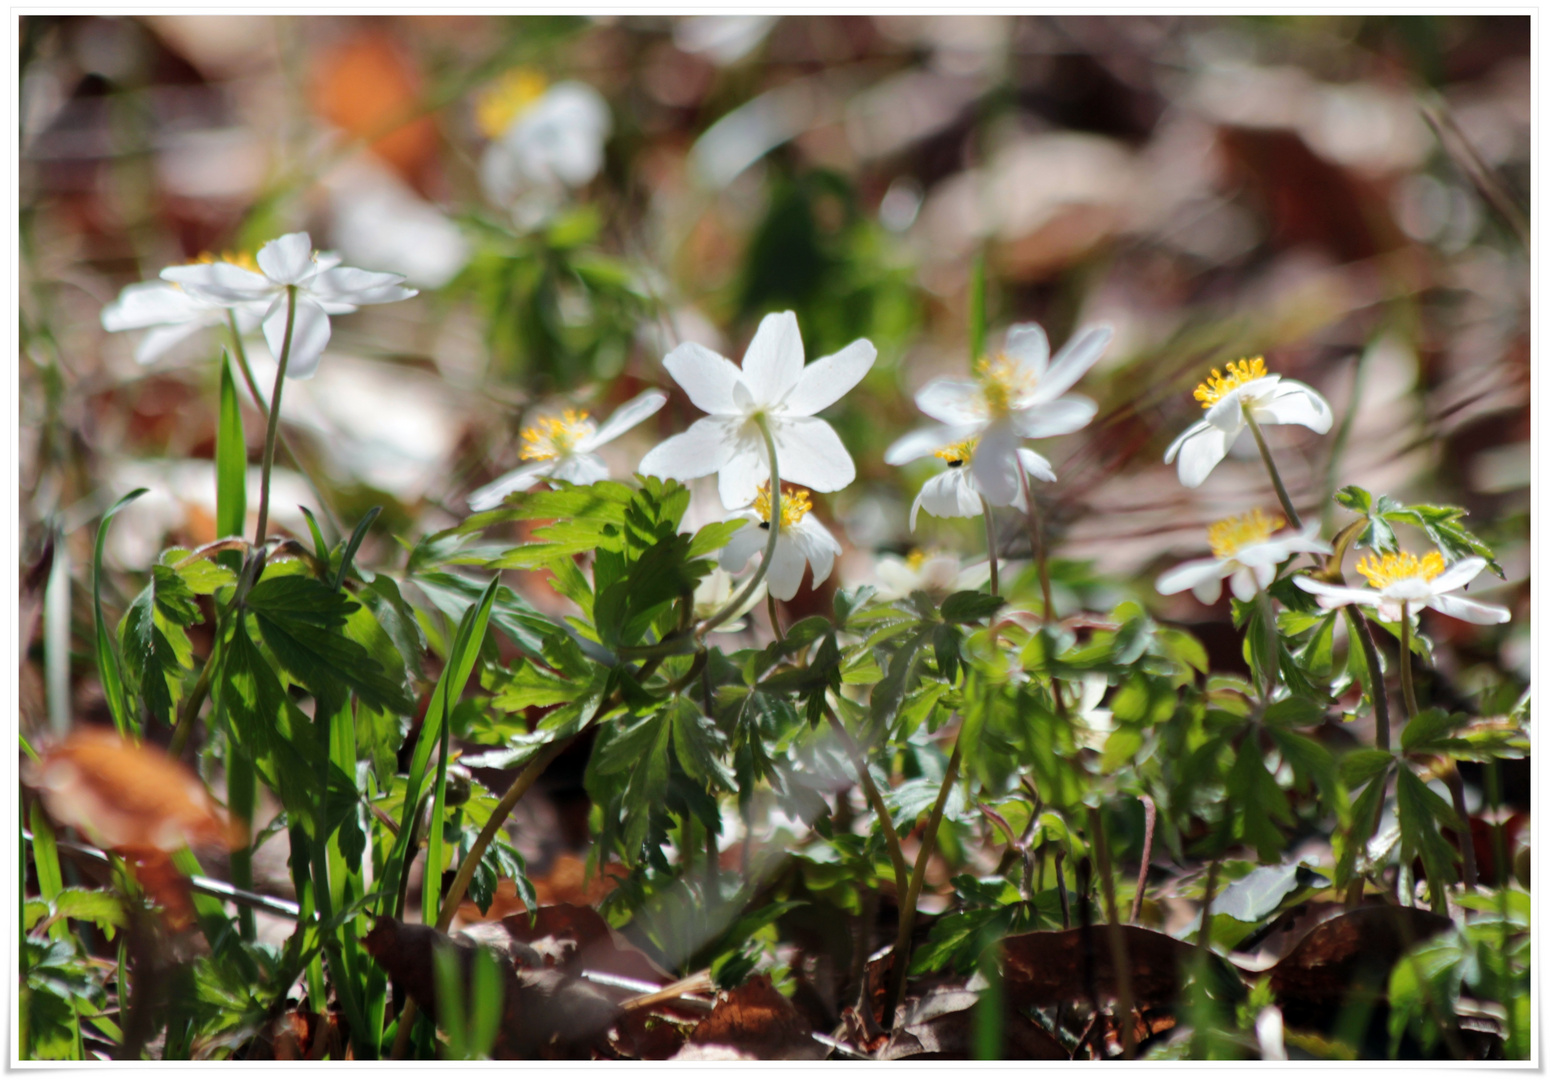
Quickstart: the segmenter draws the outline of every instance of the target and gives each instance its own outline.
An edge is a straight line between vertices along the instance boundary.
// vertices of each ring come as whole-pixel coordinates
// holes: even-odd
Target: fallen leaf
[[[1100,999],[1117,1000],[1118,990],[1107,926],[1097,924],[1087,930],[1037,931],[1003,938],[1003,978],[1009,1002],[1018,1012],[1089,1000],[1089,980]],[[1128,955],[1133,1002],[1137,1009],[1155,1009],[1173,1004],[1192,965],[1202,953],[1199,947],[1139,926],[1125,925],[1120,928]],[[1232,967],[1214,954],[1209,954],[1220,984],[1240,991],[1243,985]]]
[[[965,989],[939,988],[906,1003],[903,1019],[875,1056],[882,1060],[921,1059],[970,1059],[975,1057],[974,1034],[974,1009],[981,995]],[[1003,1016],[1001,1060],[1024,1060],[1069,1061],[1071,1055],[1055,1036],[1036,1023],[1010,1010]]]
[[[584,971],[596,971],[660,985],[671,981],[672,977],[610,926],[593,908],[564,903],[538,908],[530,920],[527,914],[510,916],[499,922],[512,941],[531,947],[545,966],[556,967],[577,975]]]
[[[816,1060],[827,1056],[826,1048],[812,1039],[812,1028],[788,1000],[775,989],[768,975],[756,974],[740,986],[719,994],[713,1012],[696,1027],[689,1040],[693,1046],[728,1048],[743,1056],[725,1060],[745,1060],[748,1055],[757,1060]]]
[[[368,29],[318,53],[309,90],[313,107],[319,115],[355,138],[372,138],[371,150],[422,190],[436,153],[437,131],[429,116],[414,116],[421,99],[421,78],[411,56],[386,32]]]

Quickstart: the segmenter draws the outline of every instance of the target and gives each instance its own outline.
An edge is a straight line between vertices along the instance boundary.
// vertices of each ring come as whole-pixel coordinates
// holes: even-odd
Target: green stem
[[[1390,731],[1391,726],[1388,701],[1378,652],[1366,617],[1353,607],[1346,607],[1351,625],[1357,635],[1369,672],[1369,693],[1373,701],[1376,726],[1376,748],[1386,751],[1390,749],[1391,736]]]
[[[1302,529],[1302,521],[1295,508],[1280,476],[1258,423],[1246,408],[1242,413],[1252,434],[1268,471],[1279,500],[1290,524],[1296,529]]]
[[[1028,476],[1020,456],[1015,456],[1022,491],[1025,499],[1026,515],[1031,551],[1036,561],[1044,606],[1043,619],[1046,625],[1056,620],[1046,554],[1040,531],[1035,501]],[[1066,716],[1066,708],[1059,681],[1051,676],[1050,683],[1057,714],[1063,720]]]
[[[285,329],[268,418],[262,468],[260,500],[255,542],[261,547],[265,540],[268,524],[270,485],[275,446],[277,439],[283,385],[290,356],[294,327],[296,307],[296,286],[287,286],[287,313]]]
[[[910,877],[910,869],[902,850],[902,845],[890,813],[873,781],[866,764],[865,756],[833,708],[825,701],[825,711],[856,770],[868,802],[877,816],[896,878],[896,884],[907,884]]]
[[[1408,602],[1401,602],[1400,637],[1400,669],[1402,689],[1408,718],[1413,720],[1419,712],[1414,690],[1410,646],[1410,616]]]
[[[927,865],[933,850],[947,799],[957,779],[962,753],[962,742],[960,737],[955,743],[939,793],[928,818],[917,859],[900,910],[900,921],[893,952],[882,1017],[883,1026],[891,1030],[895,1011],[904,987],[910,958],[910,945],[917,913],[916,906],[923,887]]]
[[[982,496],[981,501],[985,525],[988,562],[989,566],[989,579],[990,591],[992,595],[999,595],[999,576],[997,542],[991,506]]]
[[[756,419],[764,438],[770,465],[770,499],[769,536],[761,562],[745,586],[719,611],[699,623],[694,632],[695,639],[701,640],[711,631],[732,617],[754,594],[768,572],[777,544],[780,530],[782,498],[776,445],[767,418],[761,413]]]
[[[779,642],[783,640],[783,635],[776,607],[776,603],[773,593],[766,592],[768,618],[772,632],[776,641]]]

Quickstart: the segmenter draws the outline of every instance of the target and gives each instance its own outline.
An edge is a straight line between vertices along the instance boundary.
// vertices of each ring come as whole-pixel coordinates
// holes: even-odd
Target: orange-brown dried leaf
[[[719,995],[712,1013],[696,1027],[689,1041],[696,1046],[724,1046],[762,1060],[811,1060],[825,1057],[826,1049],[813,1040],[811,1027],[790,1002],[776,990],[767,974],[758,974],[740,986]]]
[[[422,82],[417,65],[391,35],[379,30],[365,30],[318,54],[309,91],[313,108],[322,117],[356,138],[372,138],[371,149],[412,183],[422,186],[436,155],[437,132],[429,116],[414,117],[420,103]]]
[[[173,865],[171,858],[167,853],[156,849],[124,850],[125,858],[136,880],[147,895],[162,908],[167,925],[174,930],[183,930],[192,925],[195,917],[191,884],[188,878]]]
[[[1008,1001],[1019,1011],[1087,1001],[1090,985],[1103,1000],[1117,999],[1118,988],[1107,926],[1094,926],[1086,930],[1036,931],[1003,939],[1004,977]],[[1166,1007],[1177,998],[1184,977],[1199,951],[1198,947],[1146,928],[1128,925],[1120,928],[1128,955],[1134,1006],[1144,1009]],[[1220,978],[1228,985],[1239,981],[1231,966],[1212,955]]]
[[[539,908],[533,914],[531,923],[528,915],[515,915],[502,920],[501,925],[513,940],[529,946],[537,952],[543,964],[576,973],[585,970],[597,971],[660,985],[671,981],[671,976],[620,935],[592,908],[574,904],[562,903]]]

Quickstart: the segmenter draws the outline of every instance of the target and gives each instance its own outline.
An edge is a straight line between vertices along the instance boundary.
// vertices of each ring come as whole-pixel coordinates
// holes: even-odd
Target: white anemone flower
[[[777,451],[780,479],[820,492],[840,491],[855,479],[855,464],[831,425],[813,415],[836,402],[862,379],[876,359],[876,349],[868,339],[858,339],[836,353],[804,367],[804,352],[795,314],[789,311],[765,316],[747,350],[741,370],[729,360],[696,343],[681,344],[664,358],[664,365],[697,407],[710,414],[648,452],[640,464],[641,473],[685,481],[717,472],[719,494],[724,507],[748,506],[768,482],[771,470],[760,421],[768,424]]]
[[[978,439],[971,438],[935,450],[933,455],[947,462],[947,470],[926,481],[911,507],[910,530],[915,531],[919,512],[922,508],[937,517],[975,517],[983,512],[982,493],[977,484],[972,466],[977,450]],[[1018,447],[1015,452],[1027,475],[1049,482],[1055,481],[1056,477],[1047,459],[1027,447]],[[923,443],[917,440],[900,454],[900,463],[924,455]],[[1010,505],[1017,509],[1026,510],[1028,504],[1019,482]],[[1017,483],[1014,464],[1012,480]]]
[[[1420,558],[1402,550],[1384,555],[1368,555],[1357,563],[1356,570],[1369,582],[1370,589],[1339,586],[1305,577],[1294,578],[1299,587],[1317,596],[1320,606],[1327,610],[1353,603],[1376,608],[1380,618],[1389,622],[1398,622],[1407,603],[1412,616],[1427,607],[1457,619],[1483,625],[1506,623],[1511,614],[1505,607],[1477,602],[1449,594],[1467,585],[1486,567],[1486,559],[1471,556],[1448,566],[1439,552],[1433,551]]]
[[[469,507],[476,512],[496,508],[510,493],[526,490],[539,481],[552,478],[584,485],[607,479],[608,469],[596,450],[627,432],[661,409],[668,397],[663,391],[652,389],[641,394],[622,405],[599,427],[587,412],[568,409],[557,415],[543,416],[521,432],[522,448],[519,455],[524,464],[472,493],[468,498]]]
[[[971,465],[975,486],[991,505],[1008,506],[1021,493],[1015,451],[1022,438],[1042,438],[1072,433],[1089,424],[1098,408],[1090,398],[1065,392],[1092,367],[1114,336],[1110,326],[1087,327],[1075,334],[1051,361],[1047,336],[1036,323],[1014,325],[1008,332],[1003,351],[994,358],[981,358],[975,366],[976,380],[935,379],[915,395],[919,410],[944,425],[916,431],[896,441],[884,455],[889,464],[900,464],[945,445],[976,438],[979,442]]]
[[[765,579],[770,594],[785,602],[793,598],[800,587],[806,567],[811,564],[814,588],[827,579],[841,550],[837,540],[811,512],[811,502],[808,490],[794,489],[781,493],[777,539]],[[757,494],[750,508],[739,513],[748,523],[733,536],[721,553],[720,566],[734,573],[740,571],[754,553],[766,550],[770,525],[770,490],[767,483]]]
[[[1249,416],[1259,425],[1300,424],[1320,434],[1328,433],[1332,423],[1332,412],[1326,400],[1306,384],[1267,373],[1262,356],[1228,363],[1225,377],[1218,369],[1195,389],[1194,396],[1207,411],[1205,418],[1186,429],[1165,451],[1165,465],[1178,458],[1180,483],[1189,488],[1198,487],[1228,452],[1248,424]]]
[[[1230,579],[1232,593],[1241,601],[1247,602],[1273,582],[1277,566],[1296,552],[1330,554],[1331,546],[1316,537],[1317,525],[1307,526],[1303,531],[1272,535],[1286,523],[1280,514],[1268,515],[1256,509],[1249,513],[1218,521],[1209,527],[1208,536],[1213,558],[1187,562],[1162,575],[1155,585],[1159,593],[1168,596],[1190,588],[1202,603],[1213,604],[1221,596],[1223,578]]]
[[[717,565],[697,585],[693,594],[693,613],[696,621],[705,620],[722,611],[732,600],[736,592],[736,584],[731,574]],[[767,583],[762,580],[753,591],[730,616],[730,621],[715,627],[716,631],[726,633],[736,632],[744,628],[743,617],[765,598]]]
[[[201,330],[226,325],[229,309],[235,315],[239,333],[249,333],[258,326],[262,310],[250,305],[232,307],[189,291],[169,282],[157,280],[133,283],[123,288],[116,299],[104,307],[101,313],[102,327],[109,332],[148,330],[136,346],[134,357],[142,366],[153,363],[191,335]],[[244,257],[228,254],[224,260],[242,265]],[[195,261],[194,265],[207,264],[215,260],[207,255]],[[250,256],[244,261],[256,269]]]
[[[579,188],[590,182],[602,168],[606,140],[611,130],[611,116],[606,101],[594,88],[582,82],[564,81],[548,87],[541,75],[524,68],[507,72],[479,100],[477,111],[480,128],[492,140],[480,162],[481,183],[492,202],[512,209],[519,219],[532,224],[556,208],[565,190]]]
[[[935,598],[941,599],[955,592],[977,589],[989,578],[989,564],[985,560],[964,567],[957,555],[950,552],[929,552],[914,550],[904,557],[881,556],[874,567],[877,600],[885,602],[902,599],[917,591],[922,591]]]
[[[256,258],[257,272],[228,261],[172,267],[162,270],[162,277],[205,299],[229,307],[261,308],[263,334],[277,361],[285,347],[289,291],[295,291],[295,311],[287,370],[288,376],[301,380],[313,375],[331,335],[330,315],[354,312],[360,305],[395,302],[418,295],[416,290],[402,287],[403,276],[338,266],[338,257],[314,252],[308,232],[294,232],[271,241],[260,249]]]

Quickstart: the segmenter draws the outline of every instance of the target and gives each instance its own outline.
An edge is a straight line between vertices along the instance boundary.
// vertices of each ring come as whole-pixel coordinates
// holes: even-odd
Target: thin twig
[[[1155,801],[1147,794],[1143,793],[1138,796],[1143,805],[1145,813],[1145,836],[1137,884],[1133,900],[1130,922],[1138,924],[1148,876],[1157,816]]]
[[[826,714],[855,768],[869,804],[877,816],[884,835],[886,847],[896,875],[896,885],[908,886],[910,871],[902,850],[902,845],[890,813],[869,773],[864,754],[832,707],[825,701]]]

